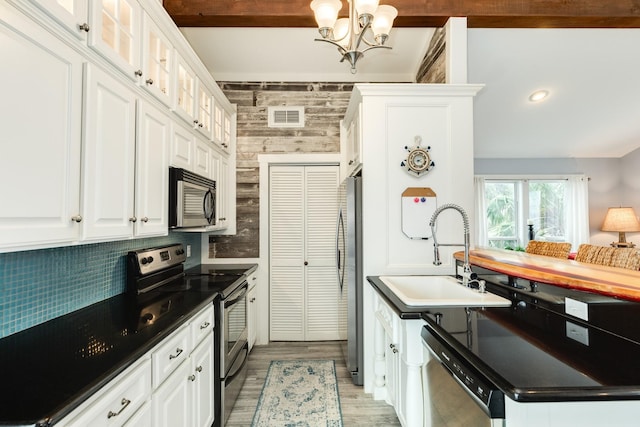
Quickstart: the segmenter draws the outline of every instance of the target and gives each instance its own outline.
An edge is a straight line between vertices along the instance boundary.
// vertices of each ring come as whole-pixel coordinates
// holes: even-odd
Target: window
[[[582,224],[588,224],[588,204],[577,202],[586,198],[572,194],[577,191],[586,191],[586,186],[575,186],[572,180],[564,178],[537,178],[533,179],[519,178],[482,178],[482,185],[478,188],[482,199],[478,206],[484,212],[477,212],[480,227],[485,232],[479,232],[478,245],[498,248],[515,249],[524,247],[530,239],[530,231],[534,240],[573,242],[574,246],[588,238],[588,227],[585,234],[568,223],[571,218]]]

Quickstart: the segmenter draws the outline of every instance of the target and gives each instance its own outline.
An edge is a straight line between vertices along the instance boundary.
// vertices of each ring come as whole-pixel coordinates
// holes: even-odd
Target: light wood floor
[[[371,395],[365,394],[362,387],[353,385],[343,358],[339,342],[275,342],[265,346],[254,346],[249,358],[247,378],[226,425],[228,427],[250,427],[271,360],[310,359],[322,359],[335,360],[337,378],[344,426],[400,426],[393,407],[382,401],[376,401],[372,399]]]

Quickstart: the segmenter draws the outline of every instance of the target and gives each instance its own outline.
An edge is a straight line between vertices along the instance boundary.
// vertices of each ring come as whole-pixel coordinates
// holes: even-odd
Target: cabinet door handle
[[[201,372],[203,371],[203,367],[202,366],[198,366],[197,368],[196,366],[196,370],[197,372]]]
[[[208,328],[210,325],[210,323],[208,322],[204,322],[206,323],[203,323],[200,327],[201,330],[204,329]]]
[[[189,380],[193,382],[194,380],[195,382],[196,376],[193,374],[191,374],[188,378]]]
[[[146,223],[147,222],[149,221],[148,217],[144,217],[140,219],[142,220],[141,221]]]
[[[151,85],[153,85],[153,81],[154,83],[153,79],[147,79],[146,82],[146,84]]]
[[[90,31],[90,25],[89,27],[88,23],[78,24],[78,30],[88,32]]]
[[[137,220],[138,219],[134,216],[132,217],[131,218],[130,216],[129,221],[135,223]]]
[[[196,125],[200,122],[197,120],[195,120],[193,121],[194,125]]]
[[[124,398],[120,401],[122,406],[118,412],[109,411],[107,415],[108,420],[109,419],[113,417],[115,417],[121,414],[131,402],[129,399]]]
[[[143,73],[142,74],[142,70],[136,70],[134,73],[135,76],[140,77],[141,77]]]
[[[175,354],[171,354],[169,357],[170,360],[179,357],[180,355],[183,351],[183,349],[179,348],[177,348]]]
[[[75,222],[80,223],[82,220],[83,219],[81,215],[78,215],[71,217],[71,220]]]
[[[252,299],[251,297],[250,303],[256,302],[255,301],[256,298],[254,296]]]

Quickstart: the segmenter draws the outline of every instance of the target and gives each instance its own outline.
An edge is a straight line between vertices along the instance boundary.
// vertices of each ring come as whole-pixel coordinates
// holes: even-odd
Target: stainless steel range
[[[215,338],[218,346],[220,387],[221,404],[216,412],[216,419],[226,423],[244,382],[246,378],[249,348],[248,343],[247,304],[246,296],[248,289],[248,283],[244,274],[244,269],[220,269],[215,266],[203,265],[186,270],[186,281],[195,280],[204,285],[220,287],[220,297],[216,303],[216,316],[219,327]]]
[[[218,379],[214,395],[218,397],[214,403],[216,408],[215,425],[220,426],[226,422],[246,377],[246,364],[248,357],[247,305],[246,298],[248,284],[242,268],[232,269],[225,269],[203,266],[194,267],[185,271],[184,264],[186,257],[185,250],[181,244],[177,244],[129,252],[127,259],[127,282],[128,292],[135,296],[139,313],[138,328],[155,321],[171,308],[172,300],[191,292],[204,292],[212,294],[215,311],[216,322],[214,333],[215,374]]]

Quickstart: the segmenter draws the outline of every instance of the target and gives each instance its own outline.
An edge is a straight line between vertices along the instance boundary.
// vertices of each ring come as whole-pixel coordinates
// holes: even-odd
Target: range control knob
[[[141,260],[141,263],[144,265],[149,264],[153,262],[153,257],[151,256],[147,257],[143,257]]]
[[[184,249],[177,249],[176,252],[177,255],[181,255],[184,254]]]

